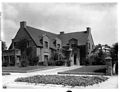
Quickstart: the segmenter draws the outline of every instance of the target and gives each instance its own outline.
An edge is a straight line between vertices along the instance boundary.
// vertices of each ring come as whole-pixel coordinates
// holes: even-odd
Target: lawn
[[[14,81],[17,82],[24,82],[38,84],[53,84],[67,86],[73,86],[71,87],[80,86],[86,86],[101,83],[99,82],[103,82],[108,79],[107,77],[99,76],[100,77],[96,76],[91,76],[93,77],[87,76],[66,76],[52,75],[35,75],[37,76],[28,77],[24,77],[18,78]]]
[[[105,68],[106,70],[106,66],[104,65],[96,65],[98,66],[94,65],[96,66],[84,66],[80,68],[75,69],[62,72],[58,72],[58,74],[81,74],[79,75],[84,74],[90,75],[88,74],[93,75],[105,75],[106,71]]]
[[[57,66],[31,66],[23,67],[19,67],[11,66],[13,67],[9,66],[7,67],[2,67],[2,72],[10,72],[19,73],[23,73],[35,71],[40,70],[38,71],[42,70],[45,70],[55,68],[59,67]]]

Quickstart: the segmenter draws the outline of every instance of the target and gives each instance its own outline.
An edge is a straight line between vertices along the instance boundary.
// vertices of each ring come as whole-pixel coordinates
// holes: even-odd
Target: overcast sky
[[[117,42],[117,4],[115,3],[71,3],[4,3],[2,8],[3,14],[3,25],[2,40],[6,42],[7,44],[7,46],[9,46],[11,42],[11,39],[13,39],[19,28],[19,22],[22,21],[26,21],[27,23],[27,25],[41,29],[51,32],[56,33],[60,33],[58,32],[63,31],[66,33],[80,31],[85,31],[86,29],[86,27],[91,27],[91,30],[93,38],[95,44],[99,44],[98,43],[111,45]]]

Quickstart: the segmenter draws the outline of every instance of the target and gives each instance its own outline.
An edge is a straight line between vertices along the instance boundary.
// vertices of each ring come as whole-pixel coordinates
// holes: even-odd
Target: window
[[[56,48],[56,40],[54,40],[53,43]]]
[[[48,55],[44,55],[44,61],[48,61]]]
[[[45,41],[45,48],[48,48],[48,43],[49,42]]]
[[[72,48],[76,47],[78,43],[78,40],[73,38],[69,40],[69,43]]]
[[[14,48],[17,48],[17,44],[19,43],[15,42],[14,43]]]
[[[92,45],[92,49],[94,49],[94,45]]]
[[[90,43],[88,43],[88,47],[90,50]]]
[[[57,47],[60,48],[60,44],[57,44]]]
[[[27,47],[29,47],[29,41],[27,41]]]
[[[43,38],[41,38],[40,41],[41,44],[43,44]]]

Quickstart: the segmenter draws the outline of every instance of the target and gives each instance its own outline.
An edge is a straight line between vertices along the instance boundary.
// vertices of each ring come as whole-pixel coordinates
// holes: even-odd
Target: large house
[[[38,56],[39,58],[39,62],[45,62],[49,61],[50,57],[54,54],[53,53],[60,49],[65,48],[69,48],[71,50],[72,54],[70,56],[71,62],[72,60],[71,65],[80,65],[84,64],[84,59],[90,54],[94,47],[94,42],[91,33],[91,28],[89,27],[86,28],[86,31],[75,32],[69,33],[60,32],[60,34],[57,34],[49,32],[43,30],[28,26],[27,25],[25,21],[21,21],[23,22],[20,22],[20,27],[16,35],[12,41],[12,42],[8,50],[3,51],[2,56],[3,62],[7,62],[11,63],[12,61],[13,65],[17,65],[20,61],[26,59],[26,52],[25,54],[22,50],[18,49],[18,43],[19,41],[19,45],[24,46],[24,44],[26,44],[26,48],[30,48],[27,50],[29,50],[28,54],[32,57],[34,56],[34,57]],[[32,48],[32,52],[31,50]]]

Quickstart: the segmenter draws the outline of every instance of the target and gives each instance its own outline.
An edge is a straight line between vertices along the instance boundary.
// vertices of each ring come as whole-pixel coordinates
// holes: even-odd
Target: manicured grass
[[[54,84],[66,86],[73,86],[71,87],[78,86],[86,86],[96,84],[104,81],[108,79],[109,78],[105,77],[101,76],[102,77],[94,76],[93,77],[87,76],[66,76],[52,75],[35,75],[37,76],[28,77],[24,77],[18,78],[14,81],[17,82],[25,82],[29,83],[42,84]]]
[[[79,74],[82,75],[80,74],[93,75],[105,75],[106,70],[105,72],[105,70],[106,66],[104,65],[98,65],[96,66],[84,66],[80,68],[75,69],[62,72],[58,72],[58,74]]]
[[[11,66],[13,67],[9,66],[7,67],[2,67],[2,72],[9,72],[20,73],[24,73],[29,72],[36,71],[40,70],[38,71],[43,70],[52,69],[53,68],[57,68],[59,66],[31,66],[23,67],[19,67]]]

